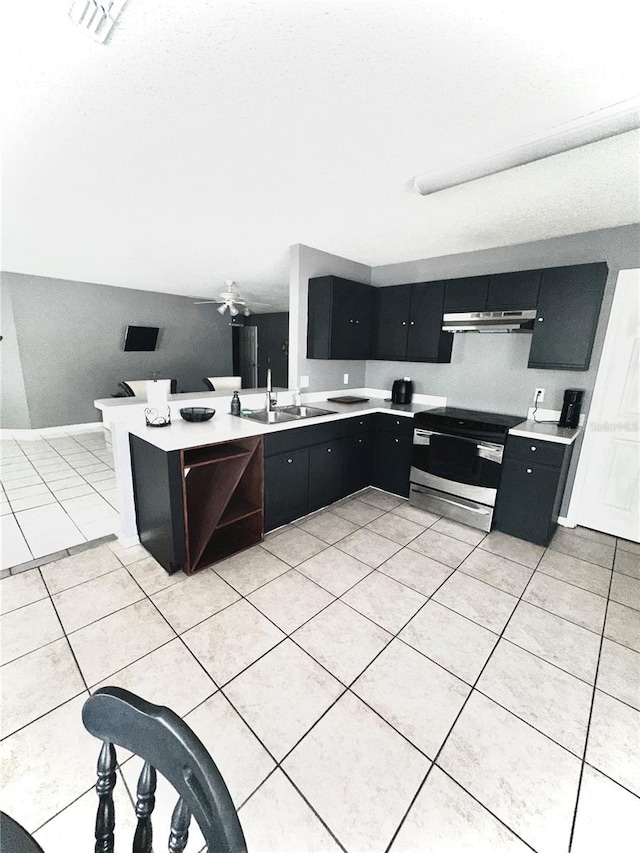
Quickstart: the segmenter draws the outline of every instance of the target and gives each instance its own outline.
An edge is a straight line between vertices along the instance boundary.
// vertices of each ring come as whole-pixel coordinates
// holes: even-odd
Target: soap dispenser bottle
[[[240,415],[241,409],[241,405],[239,395],[237,390],[235,390],[232,397],[230,411],[232,415]]]

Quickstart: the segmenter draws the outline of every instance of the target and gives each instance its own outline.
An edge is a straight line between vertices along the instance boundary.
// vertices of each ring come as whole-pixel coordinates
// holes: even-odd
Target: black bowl
[[[203,422],[212,418],[215,413],[215,409],[200,407],[188,407],[180,409],[180,413],[181,417],[186,420],[192,422]]]

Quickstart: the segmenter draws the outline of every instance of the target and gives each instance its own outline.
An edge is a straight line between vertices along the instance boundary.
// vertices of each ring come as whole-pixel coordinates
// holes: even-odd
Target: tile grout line
[[[400,821],[392,838],[384,853],[389,853],[404,823],[420,793],[424,787],[432,770],[436,763],[457,723],[460,718],[482,675],[493,655],[518,605],[516,604],[505,623],[497,641],[486,660],[453,722],[441,744],[422,782],[419,786],[403,817]],[[518,600],[520,602],[535,573],[534,569]],[[520,836],[509,826],[510,831],[521,840]]]
[[[589,711],[579,774],[568,848],[569,853],[571,853],[574,837],[583,778],[587,751],[589,742],[589,738],[597,688],[598,677],[604,642],[604,633],[606,629],[606,620],[610,598],[611,590],[613,583],[613,570],[609,582],[609,587],[602,626],[602,633],[600,638],[600,642]],[[615,562],[615,555],[617,548],[617,542],[614,548],[614,557],[612,563]]]

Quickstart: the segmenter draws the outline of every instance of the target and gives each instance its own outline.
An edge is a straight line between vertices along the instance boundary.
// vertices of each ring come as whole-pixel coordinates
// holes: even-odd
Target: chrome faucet
[[[272,411],[274,406],[277,404],[277,393],[273,393],[272,388],[272,379],[271,370],[272,369],[268,368],[266,378],[266,403],[265,407],[267,412]]]

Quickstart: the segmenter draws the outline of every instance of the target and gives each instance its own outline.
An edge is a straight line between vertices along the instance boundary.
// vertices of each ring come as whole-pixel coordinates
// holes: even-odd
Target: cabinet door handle
[[[531,446],[530,449],[535,452],[537,449],[537,447],[535,446]]]
[[[537,321],[541,323],[541,321],[542,323],[544,319],[543,317],[539,317],[538,319],[537,317]]]
[[[395,443],[399,443],[399,439],[397,438],[394,439]]]
[[[327,448],[327,452],[330,453],[332,452],[332,449],[331,448]]]
[[[359,438],[358,443],[362,443],[362,439],[360,439]]]
[[[406,321],[402,321],[402,325],[405,326],[407,325],[407,322]]]
[[[288,458],[287,461],[290,464],[294,461],[290,458]]]
[[[411,321],[410,324],[412,326],[416,325],[415,324],[415,321]]]
[[[526,473],[530,474],[532,473],[532,469],[531,468],[527,468],[526,471]]]
[[[349,322],[352,323],[354,322],[353,319],[350,319]]]
[[[357,324],[359,324],[359,320],[356,319],[355,322]]]

